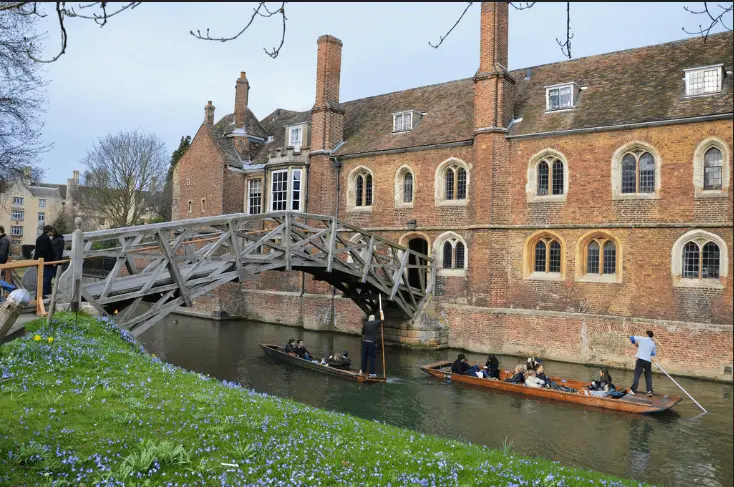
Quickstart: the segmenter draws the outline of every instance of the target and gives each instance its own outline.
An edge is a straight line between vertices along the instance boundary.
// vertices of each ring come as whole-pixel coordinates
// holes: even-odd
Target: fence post
[[[81,229],[82,219],[78,216],[75,220],[75,229],[72,235],[71,264],[72,288],[70,304],[70,310],[74,312],[80,310],[81,298],[81,290],[83,271],[83,262],[84,236]]]

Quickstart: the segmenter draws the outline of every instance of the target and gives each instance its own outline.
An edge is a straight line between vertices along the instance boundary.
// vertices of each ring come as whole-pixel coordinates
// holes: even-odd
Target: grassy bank
[[[246,485],[299,486],[332,485],[449,486],[456,485],[535,486],[638,485],[592,472],[562,466],[549,460],[525,458],[489,448],[446,440],[337,413],[331,413],[253,391],[166,364],[143,351],[141,346],[125,331],[111,323],[82,315],[58,314],[50,328],[39,322],[29,324],[26,336],[0,347],[0,485]]]

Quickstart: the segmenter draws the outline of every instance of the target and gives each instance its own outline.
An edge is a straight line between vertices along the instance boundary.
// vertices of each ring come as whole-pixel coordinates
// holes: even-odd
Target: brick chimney
[[[74,182],[74,183],[78,184],[79,182],[80,175],[79,170],[73,170],[72,175],[73,173],[72,179]]]
[[[475,131],[500,130],[506,129],[513,117],[512,112],[515,82],[508,70],[508,2],[482,2],[481,6],[480,27],[480,57],[479,68],[474,78],[475,83]]]
[[[343,139],[343,120],[344,112],[339,106],[339,100],[340,82],[342,43],[338,38],[328,35],[318,37],[316,93],[315,103],[312,109],[312,151],[331,150]]]
[[[211,128],[214,124],[214,120],[215,106],[213,106],[212,101],[208,101],[207,105],[205,107],[205,117],[204,122],[207,127]]]
[[[248,103],[248,96],[250,85],[245,72],[241,72],[240,77],[236,82],[235,104],[234,113],[235,130],[240,129],[244,130],[245,126],[246,114]]]

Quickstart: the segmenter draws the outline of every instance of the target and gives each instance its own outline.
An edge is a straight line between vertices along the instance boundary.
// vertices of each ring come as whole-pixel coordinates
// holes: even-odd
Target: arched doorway
[[[426,273],[424,269],[408,268],[408,281],[411,287],[414,287],[420,289],[425,289],[426,284]],[[409,240],[408,245],[409,249],[424,255],[428,255],[428,244],[427,240],[421,237],[415,237]],[[410,254],[408,261],[408,266],[419,265],[425,265],[426,263],[425,259],[419,259],[414,254]]]

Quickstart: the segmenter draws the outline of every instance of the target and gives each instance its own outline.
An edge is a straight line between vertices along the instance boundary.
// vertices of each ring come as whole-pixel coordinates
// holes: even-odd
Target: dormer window
[[[303,128],[300,126],[296,127],[289,127],[289,146],[293,147],[302,145]]]
[[[575,107],[575,103],[579,90],[575,83],[568,83],[564,84],[556,85],[546,87],[546,111],[552,111],[570,109]]]
[[[401,132],[408,131],[412,130],[413,121],[412,112],[408,111],[409,112],[402,112],[393,114],[393,132]]]
[[[696,96],[712,94],[720,92],[722,88],[723,70],[723,64],[718,65],[688,69],[684,70],[685,76],[685,92],[686,96]]]

